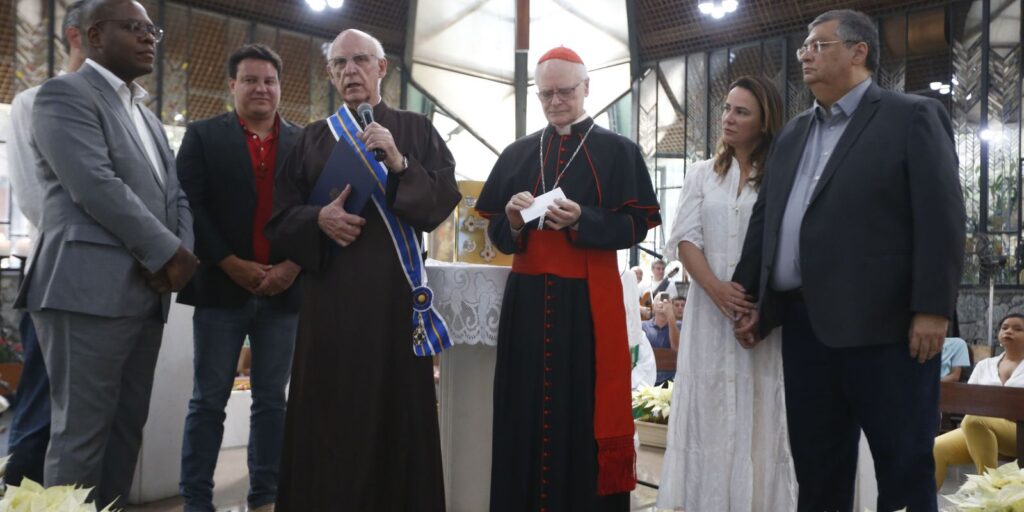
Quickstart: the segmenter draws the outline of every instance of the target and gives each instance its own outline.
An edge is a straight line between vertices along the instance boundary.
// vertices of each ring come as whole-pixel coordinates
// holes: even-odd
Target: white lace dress
[[[733,326],[699,285],[692,281],[682,324],[668,436],[657,506],[694,512],[755,511],[778,512],[796,510],[797,488],[787,431],[781,352],[781,330],[777,329],[751,351],[739,346],[733,334]],[[723,178],[717,175],[710,160],[694,164],[686,177],[678,211],[666,248],[666,259],[676,259],[678,242],[687,240],[702,249],[712,271],[719,279],[729,280],[738,262],[757,191],[751,186],[745,186],[737,198],[740,170],[736,160]]]

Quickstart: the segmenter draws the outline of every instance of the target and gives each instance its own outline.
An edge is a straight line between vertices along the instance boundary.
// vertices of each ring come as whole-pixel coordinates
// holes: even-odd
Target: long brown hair
[[[751,163],[755,171],[747,180],[758,188],[763,178],[763,167],[771,144],[775,136],[780,130],[782,126],[782,101],[773,82],[761,76],[745,75],[735,80],[729,87],[730,91],[737,87],[745,89],[753,95],[760,108],[762,120],[762,136],[758,144],[751,154]],[[728,171],[735,153],[735,149],[724,142],[720,136],[716,151],[714,165],[715,172],[720,176],[724,176]]]

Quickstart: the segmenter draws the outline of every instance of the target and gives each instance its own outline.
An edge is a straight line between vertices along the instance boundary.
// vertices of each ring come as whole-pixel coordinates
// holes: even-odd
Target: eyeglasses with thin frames
[[[130,32],[137,37],[151,36],[157,44],[164,38],[164,30],[150,23],[138,20],[130,19],[105,19],[96,21],[93,26],[103,23],[118,23],[121,28]]]
[[[331,58],[329,61],[330,66],[334,69],[339,70],[344,69],[347,65],[349,61],[353,62],[357,67],[366,68],[375,59],[379,59],[376,56],[368,54],[357,54],[350,57],[345,57],[343,56]]]
[[[556,94],[561,101],[566,101],[572,98],[575,91],[586,79],[583,79],[571,87],[551,89],[539,91],[536,94],[541,101],[546,103],[551,101]]]
[[[810,51],[813,55],[820,55],[824,50],[828,46],[841,43],[848,44],[856,43],[857,41],[832,40],[834,41],[815,41],[811,43],[800,46],[796,51],[797,58],[800,59]]]

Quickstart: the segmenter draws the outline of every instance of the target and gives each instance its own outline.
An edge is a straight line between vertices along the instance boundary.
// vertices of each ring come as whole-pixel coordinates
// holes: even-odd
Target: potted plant
[[[642,384],[638,389],[633,391],[632,398],[632,409],[637,431],[641,444],[664,448],[667,444],[667,427],[671,405],[673,384],[670,380],[666,387],[654,387]]]
[[[13,395],[17,388],[22,371],[22,344],[0,335],[0,393],[6,396]]]

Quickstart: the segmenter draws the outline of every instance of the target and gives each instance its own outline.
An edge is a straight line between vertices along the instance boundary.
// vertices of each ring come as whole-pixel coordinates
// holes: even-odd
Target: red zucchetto
[[[561,60],[579,64],[583,64],[582,60],[578,54],[572,50],[564,46],[560,46],[550,50],[539,59],[537,65],[548,60]]]

